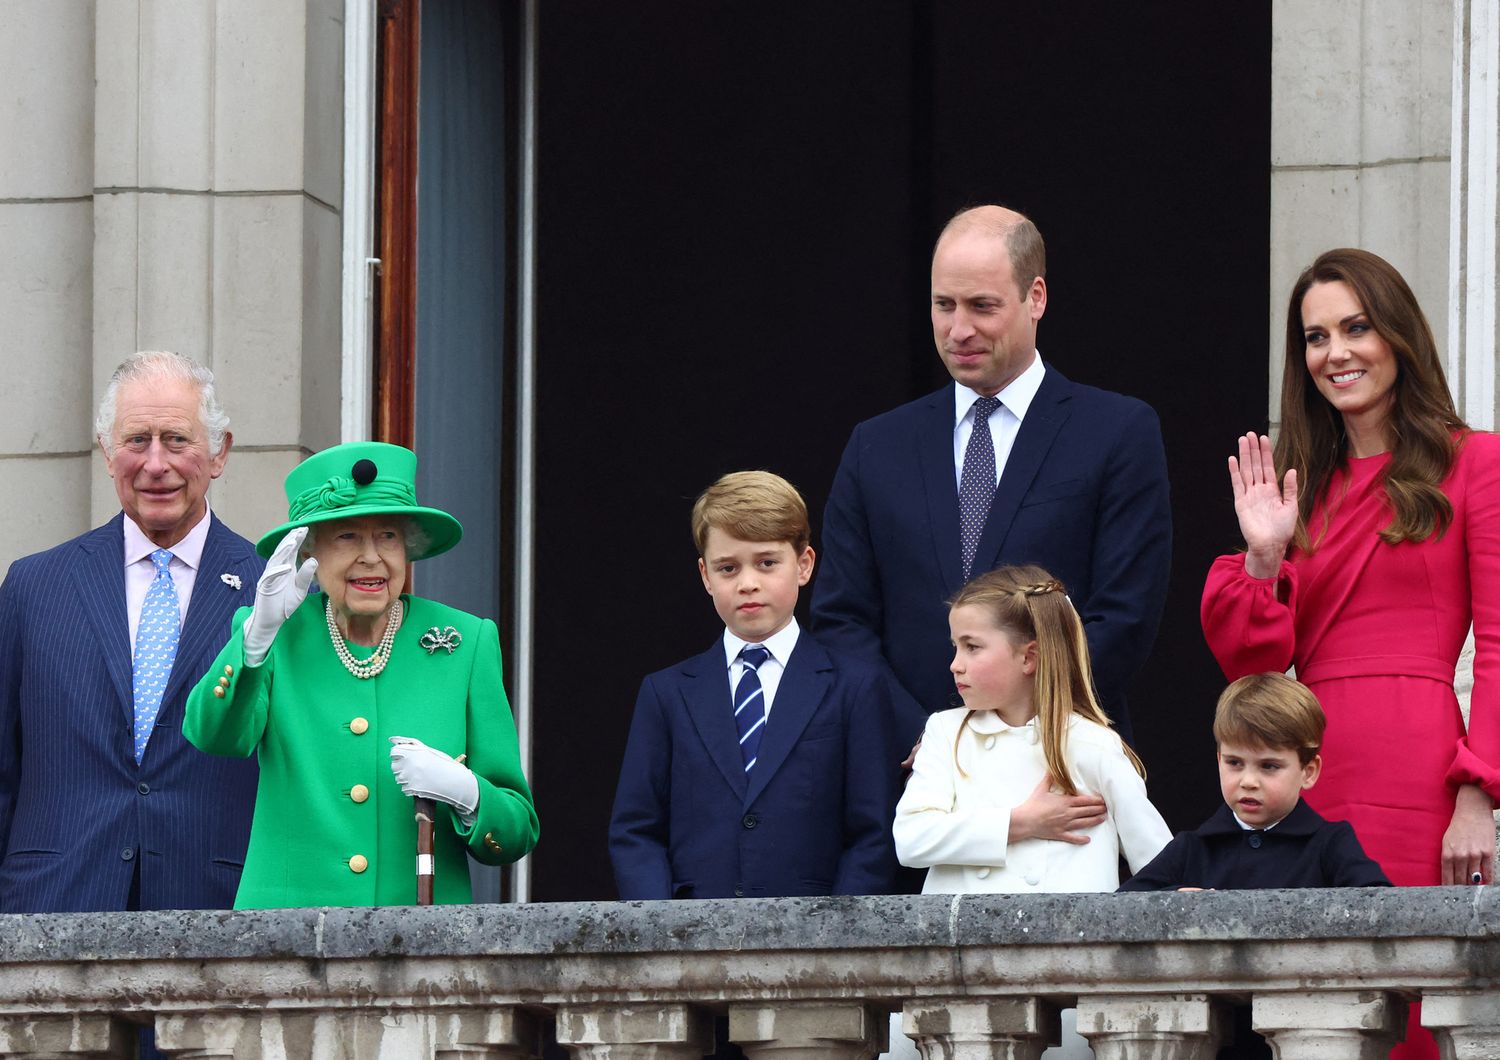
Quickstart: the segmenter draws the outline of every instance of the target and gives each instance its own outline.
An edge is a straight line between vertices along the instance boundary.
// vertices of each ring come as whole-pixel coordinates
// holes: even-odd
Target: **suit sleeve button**
[[[351,871],[357,874],[363,873],[368,868],[368,860],[364,855],[356,854],[349,859],[348,864]]]
[[[742,826],[746,829],[753,829],[757,827],[759,822],[757,817],[753,814],[746,814],[742,819]]]
[[[361,735],[368,731],[369,725],[368,720],[363,717],[355,717],[349,724],[350,730],[356,735]]]
[[[369,790],[367,786],[362,784],[355,784],[350,791],[350,797],[353,802],[358,803],[363,803],[369,798]]]

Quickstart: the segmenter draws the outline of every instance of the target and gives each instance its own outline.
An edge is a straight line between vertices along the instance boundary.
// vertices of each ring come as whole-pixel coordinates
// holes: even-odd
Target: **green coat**
[[[412,799],[401,792],[390,769],[390,736],[412,737],[465,761],[477,776],[480,794],[476,821],[467,829],[448,805],[437,803],[435,901],[440,904],[472,901],[465,849],[485,864],[507,864],[530,852],[538,837],[538,821],[519,759],[515,726],[503,687],[498,632],[495,623],[424,599],[402,596],[406,611],[385,670],[373,679],[359,680],[342,665],[332,645],[324,614],[325,595],[308,598],[280,629],[267,658],[258,668],[245,665],[242,628],[251,609],[242,607],[233,620],[234,635],[188,698],[183,735],[204,752],[229,756],[259,755],[260,778],[246,863],[235,903],[237,908],[394,905],[415,903],[416,830]],[[440,647],[431,654],[418,643],[426,632],[454,626],[463,638],[452,654]],[[370,651],[350,645],[357,657]]]

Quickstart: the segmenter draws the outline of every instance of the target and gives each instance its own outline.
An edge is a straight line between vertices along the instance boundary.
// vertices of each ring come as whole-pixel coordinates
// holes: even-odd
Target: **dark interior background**
[[[1157,648],[1130,701],[1153,797],[1174,829],[1195,825],[1218,801],[1209,720],[1222,680],[1198,633],[1197,600],[1210,558],[1238,543],[1223,468],[1237,432],[1265,428],[1269,204],[1270,8],[1266,4],[1028,5],[981,0],[923,3],[852,0],[606,4],[591,0],[546,0],[539,23],[538,236],[539,466],[534,784],[545,836],[533,859],[534,896],[541,901],[614,897],[604,835],[636,689],[643,674],[703,650],[722,630],[696,574],[687,516],[695,493],[725,470],[767,467],[797,483],[813,508],[815,533],[841,449],[855,423],[944,383],[926,313],[929,246],[944,219],[960,206],[995,200],[1030,213],[1048,241],[1050,304],[1038,340],[1044,357],[1074,379],[1143,397],[1161,414],[1172,476],[1176,541],[1173,583]]]

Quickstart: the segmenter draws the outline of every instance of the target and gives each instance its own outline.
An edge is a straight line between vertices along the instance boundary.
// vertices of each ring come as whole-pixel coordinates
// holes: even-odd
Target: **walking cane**
[[[416,861],[417,883],[417,906],[429,906],[433,904],[435,872],[434,845],[434,824],[436,816],[435,804],[431,798],[414,797],[414,812],[417,828],[417,857]],[[462,763],[467,755],[462,753],[455,761]]]

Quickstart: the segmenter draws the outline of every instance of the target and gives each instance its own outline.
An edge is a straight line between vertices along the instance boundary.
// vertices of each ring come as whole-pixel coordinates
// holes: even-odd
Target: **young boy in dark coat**
[[[1196,831],[1179,833],[1156,858],[1120,887],[1121,891],[1391,886],[1381,867],[1366,855],[1348,822],[1328,822],[1303,802],[1300,793],[1314,785],[1321,770],[1320,746],[1327,721],[1311,690],[1281,673],[1247,675],[1231,684],[1220,697],[1214,723],[1223,805]]]

